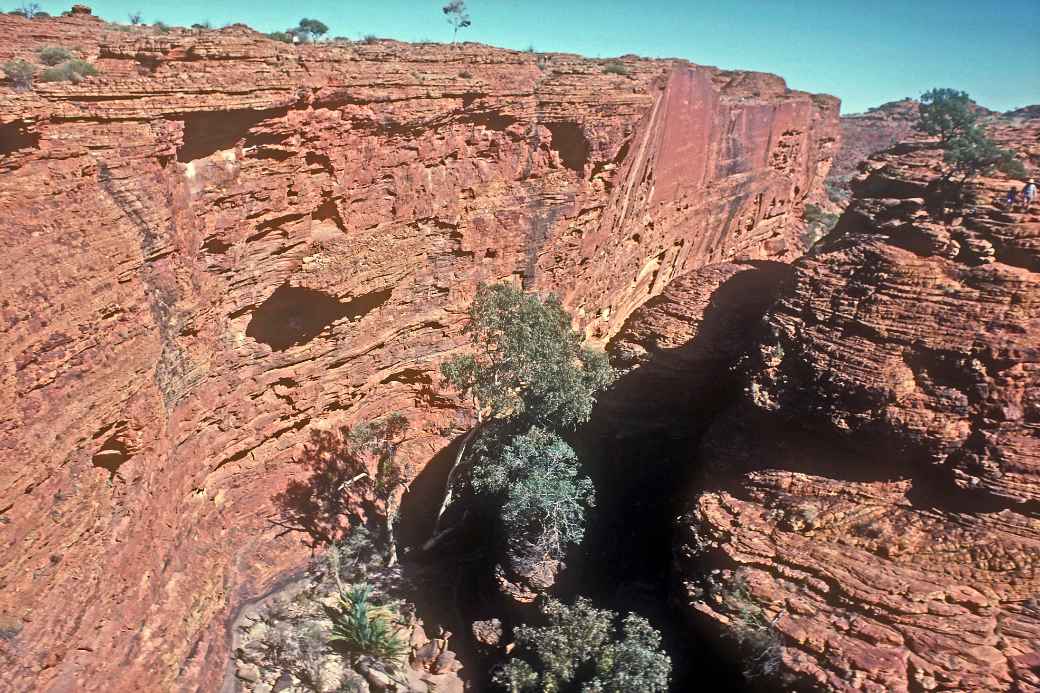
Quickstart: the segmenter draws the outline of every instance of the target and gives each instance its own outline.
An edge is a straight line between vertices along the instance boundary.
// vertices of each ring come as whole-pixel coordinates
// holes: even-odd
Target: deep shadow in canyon
[[[625,374],[600,400],[589,423],[568,437],[596,486],[596,507],[590,512],[584,544],[573,550],[551,594],[569,603],[579,596],[590,598],[597,607],[645,616],[663,635],[665,647],[673,662],[671,691],[779,691],[767,680],[744,680],[744,665],[734,643],[716,628],[695,618],[693,610],[678,602],[673,557],[676,545],[676,524],[705,478],[697,457],[700,441],[714,418],[739,401],[743,385],[741,366],[761,326],[761,317],[790,275],[787,266],[758,262],[723,280],[712,292],[695,338],[684,344],[649,355],[640,367]],[[510,603],[499,593],[492,571],[498,555],[487,511],[462,499],[455,504],[448,524],[458,528],[430,553],[420,548],[430,535],[447,474],[459,440],[440,452],[414,481],[402,504],[398,536],[405,549],[403,560],[406,571],[418,585],[417,606],[426,624],[440,625],[453,633],[452,646],[466,666],[462,673],[474,691],[492,690],[489,672],[502,658],[476,645],[469,628],[474,621],[498,616],[505,626],[503,644],[511,641],[510,627],[539,620],[536,607]]]

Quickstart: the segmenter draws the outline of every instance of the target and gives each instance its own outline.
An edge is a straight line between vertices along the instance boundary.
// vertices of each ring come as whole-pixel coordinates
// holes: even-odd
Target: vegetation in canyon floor
[[[540,610],[547,623],[541,626],[520,626],[515,629],[516,654],[495,672],[493,679],[498,686],[510,693],[549,693],[580,688],[583,693],[659,693],[667,690],[671,668],[670,658],[661,651],[661,635],[646,620],[636,614],[628,614],[622,622],[620,637],[616,623],[619,615],[609,610],[597,609],[586,599],[579,597],[571,607],[551,598],[544,601]]]
[[[471,401],[477,424],[464,436],[451,469],[430,544],[437,542],[444,514],[453,501],[457,486],[467,488],[497,509],[502,532],[515,544],[526,542],[538,550],[524,552],[550,560],[559,560],[566,544],[580,542],[584,525],[584,511],[594,499],[590,480],[578,477],[578,457],[558,434],[589,420],[597,392],[611,383],[616,376],[605,355],[582,347],[581,335],[572,329],[570,317],[554,295],[543,299],[506,284],[480,286],[469,312],[468,332],[473,353],[453,357],[441,367],[446,382]],[[460,469],[470,470],[468,480],[458,478]]]

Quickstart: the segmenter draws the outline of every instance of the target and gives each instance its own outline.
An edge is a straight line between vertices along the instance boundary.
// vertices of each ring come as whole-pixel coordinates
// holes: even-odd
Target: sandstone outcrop
[[[840,146],[836,152],[828,178],[834,181],[845,183],[857,173],[859,164],[867,160],[871,155],[888,149],[894,145],[909,138],[914,132],[914,124],[918,117],[919,102],[911,98],[883,104],[866,112],[841,116],[840,120],[842,137]]]
[[[685,520],[681,565],[686,599],[692,609],[730,627],[763,631],[767,659],[823,690],[916,691],[1040,691],[1040,338],[1040,209],[1009,209],[998,202],[1010,185],[1023,185],[1000,176],[971,182],[963,204],[943,206],[936,196],[942,151],[920,140],[872,157],[852,185],[855,197],[834,232],[794,264],[794,279],[767,317],[745,400],[714,422],[701,447],[701,460],[714,475]],[[1014,148],[1034,176],[1039,164],[1038,119],[988,119],[986,128],[1000,144]]]
[[[0,689],[14,691],[215,690],[228,660],[228,614],[307,558],[306,534],[285,530],[274,497],[307,469],[298,461],[310,433],[399,411],[413,422],[401,454],[414,475],[467,424],[434,375],[439,361],[461,345],[462,317],[478,281],[508,280],[561,295],[593,343],[605,343],[636,308],[680,274],[711,263],[791,258],[799,249],[789,222],[826,173],[837,137],[837,100],[787,90],[780,78],[664,61],[623,58],[626,74],[605,73],[605,62],[558,54],[531,54],[471,45],[352,44],[292,47],[238,26],[215,31],[120,29],[89,16],[29,20],[0,14],[0,59],[33,58],[42,45],[68,45],[101,72],[78,83],[39,83],[28,92],[0,83],[0,214],[3,218],[0,447],[7,462],[0,472],[0,656],[5,674]]]

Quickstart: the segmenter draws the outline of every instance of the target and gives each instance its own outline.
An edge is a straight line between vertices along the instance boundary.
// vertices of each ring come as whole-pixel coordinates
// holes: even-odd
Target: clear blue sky
[[[843,99],[843,112],[856,112],[940,85],[966,90],[981,104],[1000,111],[1040,102],[1040,0],[834,0],[818,2],[791,0],[467,0],[473,26],[460,32],[460,38],[511,48],[574,52],[597,58],[632,53],[654,57],[679,57],[703,64],[773,72],[785,77],[792,88],[835,94]],[[261,31],[281,30],[295,24],[303,16],[320,19],[330,26],[330,34],[356,38],[368,34],[405,40],[450,41],[450,31],[439,8],[447,0],[295,0],[289,3],[267,0],[79,0],[108,20],[126,22],[129,11],[141,9],[144,20],[183,25],[209,20],[216,26],[239,20]],[[58,13],[73,3],[38,0],[45,11]],[[0,0],[0,6],[10,10],[22,0]]]

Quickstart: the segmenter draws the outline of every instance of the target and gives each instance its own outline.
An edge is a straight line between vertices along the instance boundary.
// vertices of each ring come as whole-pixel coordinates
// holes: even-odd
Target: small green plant
[[[604,73],[609,74],[613,74],[627,76],[631,73],[629,69],[622,61],[611,61],[606,64],[604,68]]]
[[[191,28],[198,30],[207,30],[212,29],[212,24],[209,20],[199,23],[195,23],[191,25]]]
[[[24,90],[31,89],[36,69],[34,65],[23,60],[17,60],[4,63],[2,68],[7,79],[13,85],[16,90]]]
[[[156,21],[151,25],[158,33],[163,34],[169,33],[172,27],[161,21]]]
[[[367,45],[371,45],[379,42],[379,37],[373,34],[366,34],[362,39],[362,43]]]
[[[82,60],[74,59],[57,66],[49,68],[43,71],[40,76],[40,80],[46,82],[55,82],[66,81],[77,83],[85,77],[99,74],[95,67],[87,62]]]
[[[267,37],[276,41],[287,43],[292,43],[293,36],[289,32],[281,31],[276,32],[271,32],[266,34]]]
[[[782,644],[774,622],[770,620],[764,611],[754,600],[743,577],[738,576],[729,591],[723,595],[723,601],[730,614],[731,622],[731,634],[745,653],[745,664],[743,672],[746,678],[751,679],[763,676],[771,676],[777,673],[781,665]]]
[[[594,608],[588,600],[579,597],[571,607],[549,598],[540,608],[548,624],[540,627],[518,626],[515,635],[519,653],[494,673],[493,682],[510,693],[548,693],[579,688],[588,693],[662,693],[667,690],[671,669],[671,659],[661,651],[661,635],[645,619],[630,613],[623,621],[619,638],[615,624],[618,614],[612,611]]]
[[[140,11],[137,11],[129,13],[128,18],[132,26],[139,26],[142,22],[142,14]]]
[[[338,643],[353,656],[369,655],[393,667],[401,661],[407,652],[407,646],[394,632],[392,626],[393,612],[386,607],[375,606],[372,602],[372,589],[368,584],[362,583],[350,587],[346,592],[340,594],[340,606],[333,618],[333,627],[329,642]]]
[[[38,53],[40,60],[44,65],[51,66],[55,66],[73,58],[72,54],[65,48],[56,46],[50,46],[39,49]]]

